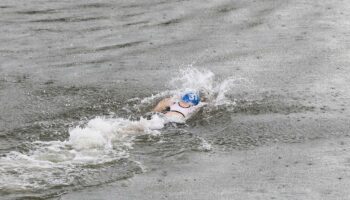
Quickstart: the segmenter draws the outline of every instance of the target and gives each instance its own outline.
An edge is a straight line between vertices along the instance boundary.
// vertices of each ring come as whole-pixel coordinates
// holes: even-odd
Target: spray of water
[[[87,175],[92,172],[83,167],[86,166],[97,165],[110,162],[129,157],[129,150],[133,146],[134,137],[145,134],[158,135],[166,122],[168,121],[158,115],[153,115],[149,121],[143,118],[134,121],[126,119],[113,117],[97,117],[89,121],[84,125],[78,126],[69,130],[69,137],[66,141],[36,142],[31,144],[32,150],[28,152],[24,153],[13,151],[0,158],[0,172],[2,175],[0,178],[0,191],[25,190],[30,190],[50,188],[57,186],[72,185],[77,180],[71,175],[78,176],[80,172],[85,170]],[[229,77],[221,81],[209,70],[188,67],[180,70],[178,74],[168,84],[170,89],[143,99],[134,99],[129,101],[135,103],[134,107],[138,108],[152,104],[157,100],[167,96],[177,95],[188,90],[198,90],[206,100],[208,106],[234,105],[236,100],[232,97],[238,92],[242,85],[247,85],[247,81],[243,79],[238,79],[234,77]],[[210,150],[211,146],[203,139],[203,149]],[[124,108],[129,111],[133,109]]]
[[[246,91],[251,85],[250,81],[244,78],[240,77],[227,77],[223,79],[215,76],[215,75],[212,71],[205,69],[199,69],[194,67],[188,66],[190,67],[185,67],[179,70],[178,74],[171,79],[168,84],[169,90],[161,92],[155,95],[142,99],[139,104],[135,106],[139,108],[142,106],[150,104],[159,99],[167,96],[180,95],[184,92],[189,91],[199,91],[204,100],[207,102],[209,106],[230,105],[234,105],[236,100],[237,99],[233,97],[241,95],[242,91]]]
[[[0,172],[2,175],[0,179],[0,191],[12,191],[19,190],[23,192],[47,189],[59,186],[63,186],[74,185],[78,176],[89,176],[90,170],[84,168],[107,163],[113,163],[120,159],[124,159],[129,157],[129,153],[128,149],[132,148],[133,141],[136,136],[144,134],[158,135],[160,132],[154,129],[162,129],[164,123],[161,118],[155,116],[150,120],[142,119],[138,121],[132,121],[120,118],[110,118],[98,117],[91,120],[83,127],[79,126],[74,128],[69,131],[70,137],[65,141],[58,141],[44,142],[38,141],[31,144],[32,149],[28,152],[24,153],[13,151],[0,158]],[[113,176],[108,178],[113,180]],[[80,173],[85,170],[84,174]]]
[[[170,87],[174,90],[182,91],[185,90],[195,90],[210,94],[214,90],[215,82],[215,74],[208,70],[200,70],[196,68],[185,68],[180,70],[178,74],[171,79],[169,83]]]

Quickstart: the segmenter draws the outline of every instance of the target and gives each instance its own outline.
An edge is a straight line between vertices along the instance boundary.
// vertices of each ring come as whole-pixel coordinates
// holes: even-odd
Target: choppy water
[[[317,138],[347,135],[348,124],[347,111],[349,94],[347,71],[349,47],[346,9],[350,5],[333,1],[326,4],[306,1],[177,1],[62,1],[27,0],[13,1],[1,0],[0,5],[0,112],[0,195],[5,198],[44,198],[55,197],[70,191],[127,179],[146,170],[148,164],[157,159],[195,151],[206,152],[216,150],[246,149],[278,142],[299,142]],[[151,121],[149,111],[162,98],[179,92],[187,88],[199,89],[208,95],[208,105],[204,107],[184,125],[164,125],[154,115]]]

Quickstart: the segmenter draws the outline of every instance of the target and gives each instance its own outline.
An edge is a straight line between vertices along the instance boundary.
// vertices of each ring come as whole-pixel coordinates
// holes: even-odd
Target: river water
[[[349,12],[350,4],[345,1],[331,1],[233,0],[200,1],[196,0],[178,1],[156,0],[144,1],[78,0],[74,1],[58,0],[1,0],[0,6],[0,196],[5,199],[34,199],[59,198],[63,194],[126,180],[149,171],[159,160],[182,154],[215,153],[247,150],[274,144],[299,143],[322,138],[347,137],[349,128],[348,111],[350,93],[348,72],[350,39]],[[188,89],[197,89],[205,92],[209,103],[184,125],[163,125],[160,120],[148,112],[161,99]]]

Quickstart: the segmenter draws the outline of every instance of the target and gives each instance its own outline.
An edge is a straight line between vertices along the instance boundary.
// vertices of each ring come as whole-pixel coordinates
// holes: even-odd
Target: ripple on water
[[[119,92],[102,90],[97,87],[60,87],[53,83],[43,84],[46,90],[38,90],[32,94],[50,102],[70,99],[70,106],[46,118],[14,131],[12,136],[7,134],[8,138],[23,140],[21,144],[6,150],[0,160],[5,180],[10,180],[12,184],[0,184],[4,186],[0,190],[4,194],[14,195],[18,194],[31,196],[35,193],[40,197],[52,196],[69,190],[107,183],[130,177],[137,173],[141,173],[144,168],[143,164],[137,162],[147,163],[161,159],[176,157],[192,151],[209,151],[213,149],[242,149],[254,147],[278,140],[293,141],[303,138],[301,133],[293,136],[281,133],[282,128],[288,128],[286,116],[283,123],[272,126],[270,121],[261,121],[263,115],[270,115],[277,118],[295,113],[312,111],[313,107],[308,107],[287,100],[282,96],[255,92],[251,89],[252,83],[242,78],[230,77],[219,81],[211,71],[194,68],[184,68],[168,84],[170,89],[148,97],[143,98],[138,97],[124,101],[122,105],[112,97]],[[144,119],[140,116],[146,115],[159,100],[165,97],[177,94],[190,89],[199,90],[206,98],[206,105],[184,125],[167,124],[161,131],[152,129],[164,127],[164,119],[151,117],[152,121]],[[105,110],[115,109],[119,113],[108,116]],[[96,115],[101,117],[89,118]]]

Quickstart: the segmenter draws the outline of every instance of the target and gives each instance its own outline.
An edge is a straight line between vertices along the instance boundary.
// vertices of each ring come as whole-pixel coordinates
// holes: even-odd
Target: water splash
[[[27,152],[12,151],[0,158],[0,172],[2,175],[0,178],[0,192],[4,192],[19,191],[23,193],[56,188],[94,185],[116,180],[121,176],[122,172],[117,170],[126,170],[128,174],[130,170],[124,165],[134,167],[136,171],[143,168],[140,163],[129,160],[129,153],[132,148],[136,137],[143,135],[149,135],[156,136],[162,133],[158,130],[163,128],[168,121],[159,115],[152,115],[149,120],[141,117],[142,113],[138,112],[139,116],[138,120],[133,120],[115,117],[97,117],[73,128],[69,130],[69,138],[64,141],[51,141],[47,142],[39,141],[30,144],[30,150]],[[235,105],[235,97],[240,91],[243,85],[247,85],[247,80],[234,77],[229,77],[222,80],[214,76],[214,73],[208,70],[190,67],[181,69],[178,74],[168,84],[170,89],[143,99],[135,98],[125,103],[133,107],[125,107],[124,110],[131,112],[136,110],[149,109],[157,100],[167,96],[177,95],[186,90],[198,90],[205,97],[208,107],[215,107],[223,105]],[[202,138],[199,142],[200,146],[197,150],[204,151],[210,151],[212,148],[210,144]],[[113,174],[103,174],[107,169]],[[94,176],[100,177],[94,180]],[[100,176],[106,176],[101,179]]]
[[[180,69],[176,76],[175,76],[168,82],[169,90],[165,91],[159,93],[143,99],[135,106],[139,109],[155,103],[155,101],[168,96],[180,95],[185,91],[199,91],[204,100],[208,103],[209,106],[231,105],[235,105],[236,101],[239,97],[242,97],[242,93],[247,91],[248,89],[252,87],[252,83],[247,79],[240,77],[233,77],[233,76],[224,78],[223,80],[216,76],[212,71],[205,69],[200,69],[190,66]]]
[[[215,77],[214,73],[208,70],[202,69],[201,70],[196,68],[190,67],[186,68],[184,68],[179,70],[178,75],[174,77],[170,80],[169,85],[173,90],[178,91],[195,90],[203,92],[209,94],[214,91],[215,81]]]
[[[91,185],[112,181],[117,179],[121,176],[118,170],[124,168],[118,167],[112,169],[117,171],[112,175],[102,180],[101,179],[91,180],[91,174],[107,170],[105,168],[109,166],[118,164],[118,161],[124,159],[124,165],[130,165],[129,154],[128,150],[132,148],[134,137],[145,134],[156,135],[161,134],[157,129],[161,129],[166,122],[160,116],[154,115],[151,120],[141,119],[137,121],[133,121],[120,118],[113,118],[97,117],[91,120],[85,126],[77,126],[69,131],[70,137],[65,141],[54,141],[46,142],[38,141],[31,144],[31,151],[20,153],[22,152],[13,151],[0,158],[0,172],[2,175],[0,179],[0,192],[18,191],[25,192],[34,192],[38,190],[52,189],[53,188],[78,185],[82,186]],[[138,162],[133,162],[133,166],[137,166],[137,170],[143,169]],[[78,178],[80,182],[77,184]]]
[[[230,77],[229,77],[224,80],[215,86],[214,92],[215,96],[214,101],[213,99],[213,104],[218,106],[219,105],[234,105],[236,104],[236,100],[238,100],[241,98],[245,99],[244,98],[246,97],[241,97],[243,93],[247,91],[251,86],[251,82],[244,78]]]

